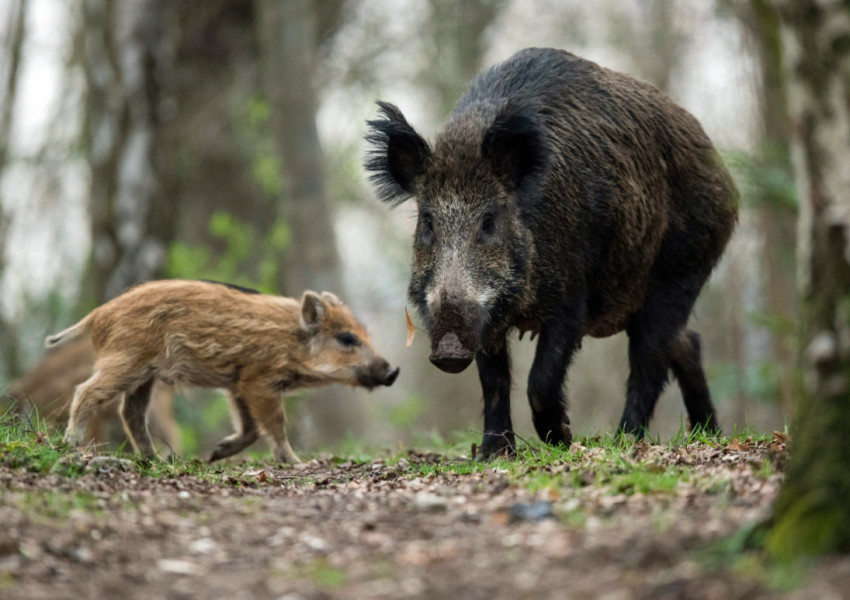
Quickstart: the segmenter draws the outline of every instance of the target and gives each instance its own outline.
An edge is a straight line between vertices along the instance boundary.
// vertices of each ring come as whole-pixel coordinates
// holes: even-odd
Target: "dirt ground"
[[[68,478],[0,466],[0,598],[42,599],[77,598],[277,598],[289,600],[321,598],[757,598],[783,595],[761,576],[739,566],[712,566],[710,558],[723,539],[765,515],[781,483],[781,473],[764,474],[764,462],[774,458],[768,444],[722,449],[696,444],[676,449],[640,445],[626,457],[662,470],[677,463],[702,474],[662,491],[616,490],[582,474],[595,460],[591,450],[580,460],[533,467],[525,474],[490,465],[481,472],[457,474],[441,455],[413,453],[391,466],[382,461],[358,464],[325,458],[288,468],[249,466],[215,478],[202,478],[178,472],[164,477],[141,476],[135,463],[112,458],[96,458],[82,477]],[[821,564],[806,574],[792,598],[842,598],[850,587],[850,562],[836,561]],[[551,486],[560,479],[578,481],[578,485]],[[548,485],[530,485],[539,474]]]

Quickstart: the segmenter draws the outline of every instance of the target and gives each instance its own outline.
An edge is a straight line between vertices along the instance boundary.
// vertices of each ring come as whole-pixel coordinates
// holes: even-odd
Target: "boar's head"
[[[381,200],[396,205],[412,197],[416,200],[418,211],[409,296],[426,324],[431,340],[431,362],[445,372],[456,373],[466,369],[478,350],[499,344],[511,322],[528,301],[534,247],[527,217],[537,204],[548,159],[545,135],[533,112],[508,105],[500,107],[483,105],[475,110],[466,110],[449,123],[436,138],[433,149],[408,123],[396,106],[379,102],[382,118],[370,122],[367,137],[373,148],[366,164]]]

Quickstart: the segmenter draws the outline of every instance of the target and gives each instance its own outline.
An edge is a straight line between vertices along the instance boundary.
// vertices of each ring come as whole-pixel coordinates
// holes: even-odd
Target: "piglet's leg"
[[[250,412],[247,404],[242,398],[234,394],[231,394],[231,401],[235,410],[235,419],[237,422],[238,432],[224,438],[216,447],[211,455],[210,462],[236,454],[256,441],[259,434],[256,422]]]
[[[148,427],[146,414],[150,401],[154,378],[150,378],[133,391],[126,394],[122,401],[120,412],[125,431],[132,445],[137,452],[149,458],[155,457],[155,451],[151,439]]]
[[[150,377],[146,366],[137,364],[129,357],[121,355],[100,359],[94,364],[94,373],[89,379],[77,386],[71,406],[69,420],[64,438],[66,442],[80,446],[85,440],[85,432],[89,419],[95,411],[118,397],[127,390],[135,389]]]
[[[289,444],[286,431],[286,419],[279,391],[264,384],[251,384],[240,386],[240,395],[245,401],[251,414],[259,425],[260,429],[271,441],[276,461],[287,463],[297,463],[301,462]]]

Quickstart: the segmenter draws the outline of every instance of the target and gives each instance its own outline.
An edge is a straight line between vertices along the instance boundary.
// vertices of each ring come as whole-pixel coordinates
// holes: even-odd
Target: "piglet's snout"
[[[396,367],[394,370],[388,367],[386,373],[386,377],[384,383],[385,386],[390,386],[394,383],[398,376],[400,371],[400,367]]]
[[[399,367],[393,369],[386,360],[381,359],[372,363],[366,372],[362,373],[360,377],[360,383],[366,387],[370,388],[381,385],[390,386],[394,383],[397,378],[400,371]]]

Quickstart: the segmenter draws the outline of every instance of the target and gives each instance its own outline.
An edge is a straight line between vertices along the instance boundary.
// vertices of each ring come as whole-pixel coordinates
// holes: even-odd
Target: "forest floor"
[[[781,483],[788,437],[783,434],[735,438],[682,438],[663,444],[598,439],[577,441],[569,449],[532,445],[521,448],[517,459],[479,464],[457,452],[388,452],[382,457],[318,457],[291,468],[254,461],[210,466],[200,462],[141,462],[84,452],[65,453],[47,434],[7,427],[0,434],[0,598],[246,598],[609,598],[679,598],[842,597],[850,587],[850,561],[832,560],[806,566],[771,566],[757,554],[741,550],[748,529],[765,517]]]

